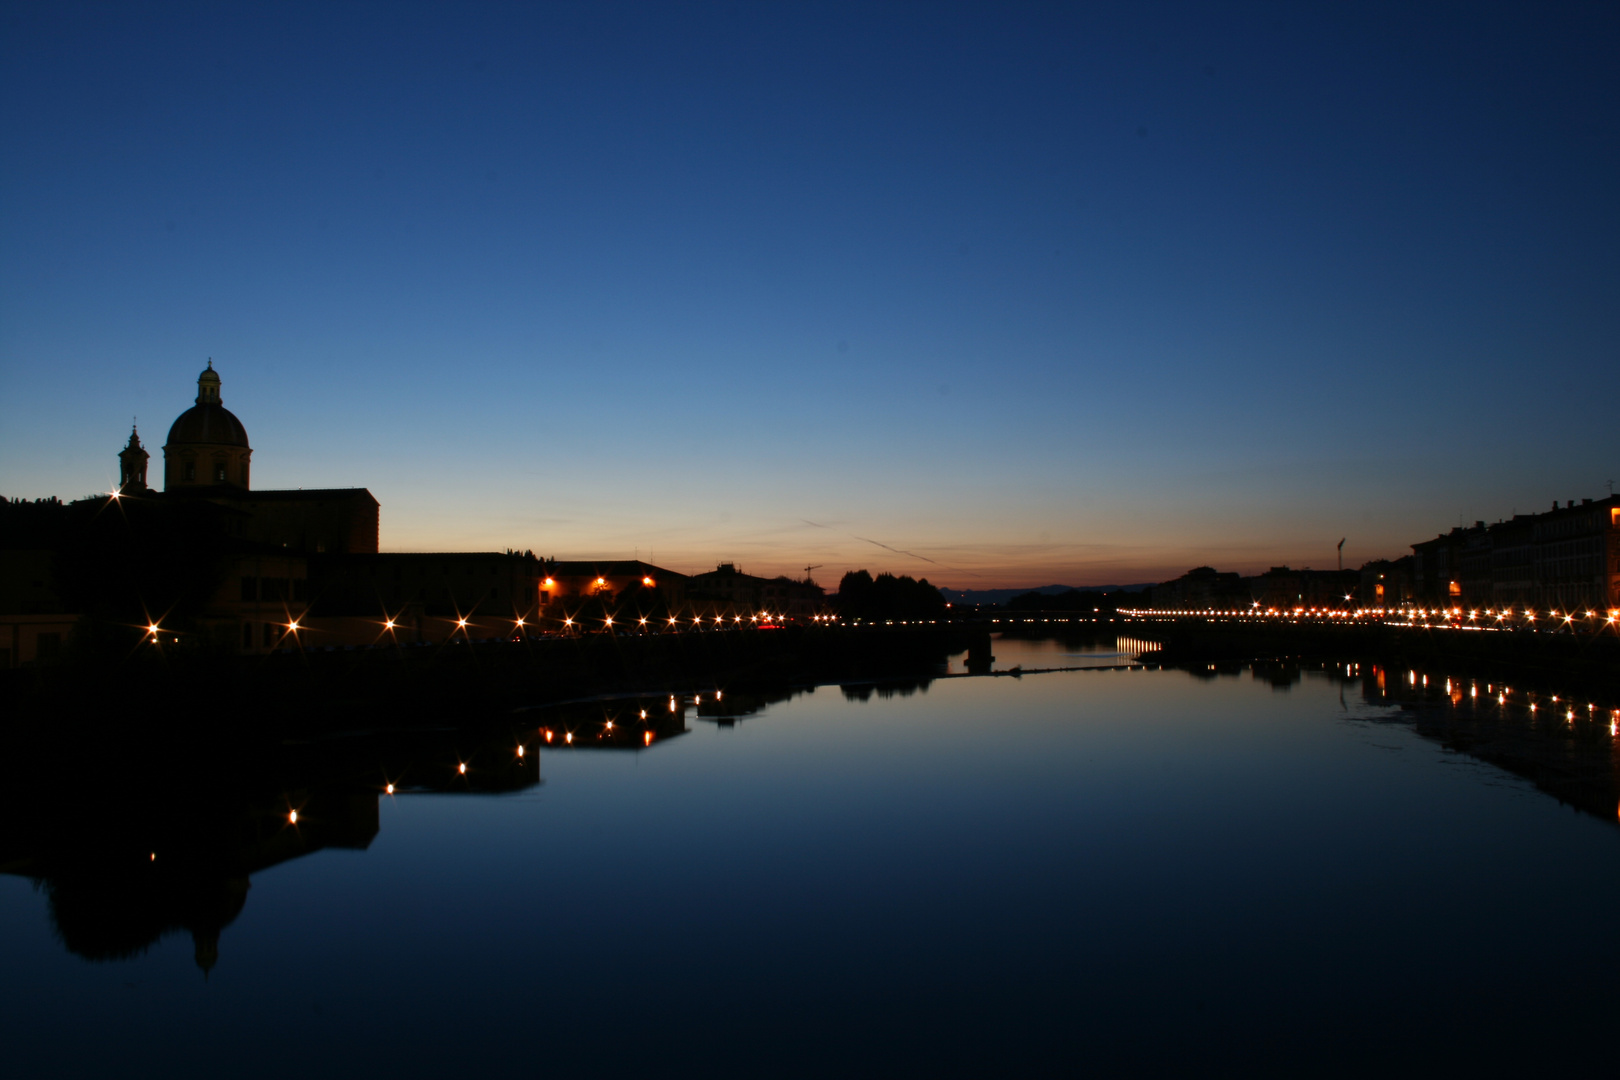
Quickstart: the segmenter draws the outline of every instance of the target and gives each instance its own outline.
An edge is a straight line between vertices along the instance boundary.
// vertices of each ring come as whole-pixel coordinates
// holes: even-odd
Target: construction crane
[[[813,564],[815,565],[808,566],[804,568],[806,576],[806,582],[810,581],[812,571],[825,565],[826,564]]]

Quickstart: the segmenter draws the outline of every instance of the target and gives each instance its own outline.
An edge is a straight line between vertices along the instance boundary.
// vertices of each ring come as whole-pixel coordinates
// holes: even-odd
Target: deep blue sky
[[[565,557],[642,555],[684,571],[735,558],[749,571],[895,569],[957,587],[1151,580],[1202,562],[1248,572],[1278,562],[1329,566],[1342,535],[1348,562],[1392,554],[1451,525],[1605,493],[1620,468],[1620,5],[1324,5],[148,5],[0,6],[0,494],[77,496],[110,486],[132,414],[155,454],[209,356],[254,444],[255,487],[368,485],[382,503],[385,549],[520,547]]]

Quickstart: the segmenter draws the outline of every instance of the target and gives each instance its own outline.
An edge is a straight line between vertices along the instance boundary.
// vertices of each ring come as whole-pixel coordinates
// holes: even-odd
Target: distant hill
[[[972,590],[941,588],[941,592],[948,602],[955,604],[1004,604],[1012,598],[1032,591],[1050,595],[1059,594],[1075,589],[1080,591],[1113,592],[1117,591],[1138,592],[1151,587],[1155,582],[1123,585],[1094,585],[1082,586],[1052,585],[1035,588],[1023,588]]]

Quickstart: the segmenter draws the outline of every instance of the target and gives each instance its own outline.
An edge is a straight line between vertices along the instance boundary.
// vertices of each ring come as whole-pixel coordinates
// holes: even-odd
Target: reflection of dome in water
[[[244,907],[249,884],[246,878],[185,877],[153,880],[148,874],[78,876],[53,880],[48,885],[52,920],[60,940],[71,952],[97,962],[131,959],[141,955],[167,933],[184,929],[193,936],[195,961],[205,974],[218,962],[218,933],[238,916]]]

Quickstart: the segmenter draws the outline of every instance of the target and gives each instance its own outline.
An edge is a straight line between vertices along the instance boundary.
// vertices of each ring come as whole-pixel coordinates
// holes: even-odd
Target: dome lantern
[[[219,375],[213,370],[210,357],[206,370],[198,377],[198,394],[195,400],[197,405],[221,405],[221,400],[220,390],[221,382]]]

